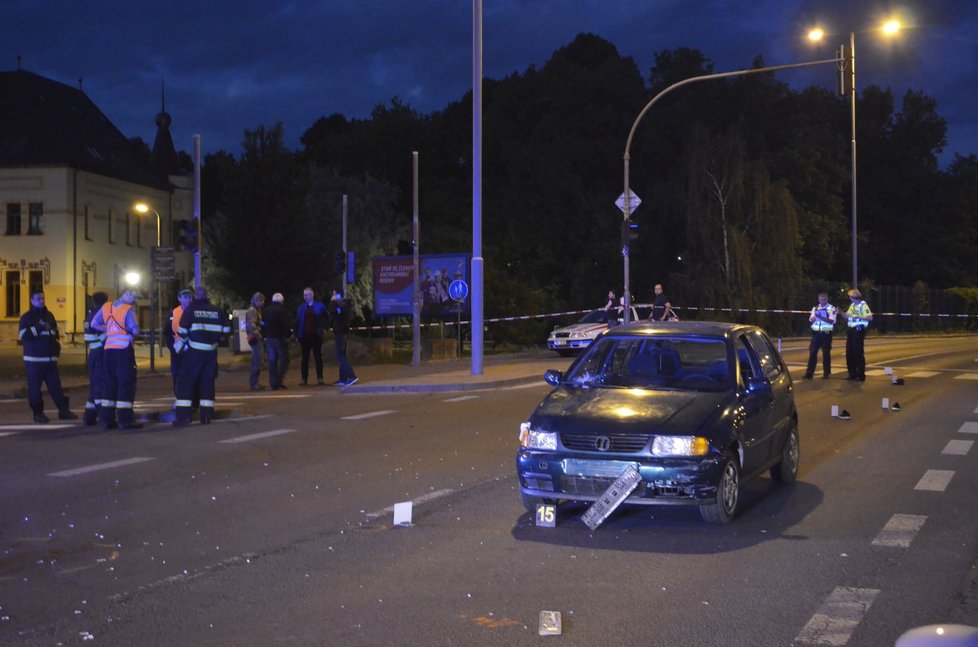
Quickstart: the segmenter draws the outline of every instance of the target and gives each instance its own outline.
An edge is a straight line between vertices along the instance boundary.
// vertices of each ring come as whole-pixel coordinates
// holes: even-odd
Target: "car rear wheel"
[[[729,523],[735,516],[739,500],[740,480],[740,469],[735,455],[728,452],[723,461],[717,491],[717,498],[715,503],[699,506],[701,516],[706,522],[721,524]]]
[[[545,504],[556,505],[558,499],[553,499],[528,495],[521,492],[520,499],[522,504],[525,509],[530,512],[536,512],[536,508],[538,504]]]
[[[797,425],[793,423],[786,438],[780,462],[771,468],[770,473],[771,477],[777,482],[787,484],[792,483],[796,480],[800,457],[800,445]]]

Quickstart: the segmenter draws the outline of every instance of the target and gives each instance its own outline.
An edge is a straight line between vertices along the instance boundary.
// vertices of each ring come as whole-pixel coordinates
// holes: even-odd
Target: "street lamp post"
[[[661,91],[648,102],[634,121],[627,138],[623,157],[624,173],[624,197],[622,209],[626,227],[631,216],[630,161],[630,148],[638,126],[640,122],[658,100],[675,89],[695,82],[713,80],[738,76],[833,63],[839,63],[840,58],[822,60],[749,69],[691,77],[673,84]],[[630,320],[630,313],[631,297],[630,292],[629,241],[625,235],[622,248],[624,283],[624,320],[627,324]]]
[[[152,275],[150,279],[151,313],[150,340],[150,372],[155,374],[155,355],[156,329],[160,319],[157,315],[156,308],[156,293],[153,289],[153,279]],[[134,205],[134,209],[141,214],[145,214],[151,211],[156,217],[156,249],[159,249],[161,244],[161,221],[160,214],[146,204],[141,202]],[[156,282],[157,291],[159,291],[159,282]],[[151,253],[151,267],[152,265],[152,251]]]

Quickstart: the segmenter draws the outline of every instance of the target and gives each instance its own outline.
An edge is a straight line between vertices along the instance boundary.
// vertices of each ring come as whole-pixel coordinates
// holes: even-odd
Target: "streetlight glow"
[[[888,36],[892,36],[899,32],[902,27],[900,20],[892,19],[885,22],[882,26],[882,32]]]
[[[135,271],[127,271],[123,277],[126,284],[132,287],[138,286],[141,277],[139,273]]]
[[[810,30],[808,34],[808,39],[812,41],[820,41],[824,38],[825,34],[824,30],[816,27]]]

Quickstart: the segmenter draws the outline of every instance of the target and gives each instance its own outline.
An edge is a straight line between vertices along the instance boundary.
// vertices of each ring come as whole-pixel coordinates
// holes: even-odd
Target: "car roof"
[[[695,321],[666,321],[658,322],[640,321],[613,327],[603,334],[618,336],[632,336],[641,337],[661,335],[688,335],[722,337],[729,338],[741,333],[755,331],[762,331],[757,326],[725,322]]]

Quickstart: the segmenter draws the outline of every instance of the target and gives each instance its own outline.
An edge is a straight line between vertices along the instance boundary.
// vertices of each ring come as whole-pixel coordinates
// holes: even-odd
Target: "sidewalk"
[[[548,350],[484,356],[482,375],[472,375],[470,358],[451,361],[424,361],[417,367],[400,363],[354,364],[359,381],[355,384],[342,389],[342,393],[416,392],[461,391],[502,387],[543,381],[543,374],[548,369],[566,370],[572,360],[560,357]],[[0,348],[0,399],[26,399],[26,382],[21,347],[4,343]],[[78,390],[88,385],[84,350],[81,346],[64,348],[59,364],[62,383],[66,390]],[[248,354],[233,355],[226,347],[218,351],[223,387],[245,391],[248,387]],[[169,354],[154,359],[156,373],[151,375],[148,349],[140,346],[137,350],[137,367],[140,380],[170,380]],[[299,362],[294,357],[286,374],[285,386],[297,389],[300,377]],[[331,386],[338,376],[336,363],[324,362],[324,379]],[[261,378],[267,383],[267,366],[263,366]],[[73,398],[75,409],[77,399]]]

